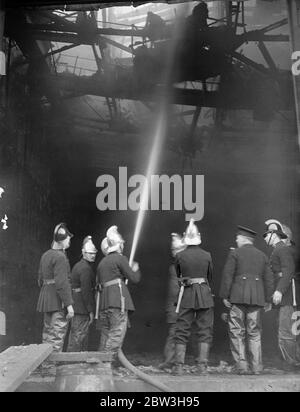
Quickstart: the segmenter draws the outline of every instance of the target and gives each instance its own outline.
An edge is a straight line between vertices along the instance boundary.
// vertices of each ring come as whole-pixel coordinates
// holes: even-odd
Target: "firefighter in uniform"
[[[68,352],[77,352],[87,350],[89,326],[91,325],[94,319],[95,305],[94,295],[95,283],[95,276],[92,265],[95,261],[97,250],[92,240],[92,236],[88,236],[83,240],[82,251],[82,258],[73,268],[71,274],[71,281],[74,304],[74,317],[71,323],[71,328],[69,337]]]
[[[261,338],[261,308],[270,309],[270,304],[274,288],[273,276],[268,264],[268,260],[267,256],[253,245],[256,234],[253,230],[238,225],[238,230],[236,238],[237,248],[230,251],[223,272],[220,292],[220,296],[223,300],[225,306],[230,309],[228,320],[231,353],[236,364],[236,369],[239,374],[245,374],[250,373],[246,353],[246,341],[248,344],[248,352],[250,356],[250,363],[253,374],[260,374],[263,368],[262,363]]]
[[[62,351],[69,320],[74,316],[72,293],[69,277],[70,277],[70,266],[65,251],[70,245],[70,240],[73,236],[68,230],[64,223],[61,223],[55,227],[52,245],[50,249],[43,254],[40,261],[39,270],[38,282],[41,289],[36,310],[44,314],[43,343],[48,343],[52,345],[54,351],[58,352]]]
[[[133,262],[130,268],[127,257],[123,256],[124,240],[117,230],[117,226],[112,226],[107,230],[106,242],[102,241],[102,245],[108,243],[108,248],[103,249],[107,255],[100,261],[97,270],[97,283],[100,287],[100,311],[99,315],[98,326],[103,336],[100,341],[99,350],[112,352],[115,356],[121,348],[126,334],[128,319],[128,312],[135,310],[127,285],[127,279],[135,283],[139,283],[141,276],[138,263]]]
[[[274,249],[270,257],[270,264],[275,280],[276,288],[273,298],[273,304],[279,307],[278,334],[278,343],[281,354],[288,367],[298,366],[299,361],[297,351],[297,337],[293,333],[293,326],[294,320],[292,316],[297,307],[296,294],[295,269],[295,257],[293,249],[288,241],[288,235],[283,230],[283,225],[279,222],[272,219],[265,222],[268,230],[264,234],[264,238],[267,244],[273,247]]]
[[[176,308],[176,300],[178,296],[179,290],[179,284],[175,266],[174,261],[169,268],[168,290],[167,293],[166,316],[166,321],[168,325],[168,333],[166,341],[164,348],[164,362],[158,366],[162,369],[169,368],[173,365],[174,361],[175,351],[175,333],[177,316],[178,316],[175,310]],[[175,255],[186,248],[183,239],[180,235],[176,233],[172,233],[171,249],[172,253],[173,259],[175,259]]]
[[[178,316],[176,323],[175,336],[175,364],[173,368],[173,373],[180,376],[183,372],[183,367],[185,356],[186,346],[190,336],[192,323],[195,322],[198,345],[197,369],[199,373],[206,373],[210,348],[212,342],[213,332],[214,304],[210,286],[212,278],[212,259],[210,253],[205,251],[198,246],[201,244],[201,236],[192,218],[184,236],[184,241],[187,247],[176,255],[175,264],[180,283],[180,290],[176,309]]]

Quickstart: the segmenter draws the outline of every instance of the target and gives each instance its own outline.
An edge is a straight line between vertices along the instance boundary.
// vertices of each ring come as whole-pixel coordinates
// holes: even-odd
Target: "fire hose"
[[[153,386],[164,392],[173,392],[173,390],[156,379],[148,375],[141,371],[129,362],[127,358],[125,356],[121,348],[118,353],[118,358],[121,364],[126,368],[132,372],[141,379]],[[100,304],[100,294],[98,289],[97,293],[96,302],[96,315],[95,319],[98,319],[98,316]]]
[[[156,379],[152,377],[141,371],[129,362],[127,358],[125,356],[121,348],[118,353],[118,358],[122,365],[129,370],[139,377],[139,378],[162,391],[163,392],[174,392],[173,390]]]

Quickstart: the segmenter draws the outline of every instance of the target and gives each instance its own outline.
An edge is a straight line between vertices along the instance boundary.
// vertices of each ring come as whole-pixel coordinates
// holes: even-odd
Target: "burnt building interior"
[[[157,120],[157,102],[164,97],[166,89],[162,81],[166,68],[165,57],[171,47],[171,30],[189,15],[197,2],[105,2],[43,1],[1,1],[0,48],[6,59],[1,67],[0,86],[0,186],[4,189],[0,201],[2,225],[0,236],[0,310],[6,317],[6,333],[0,336],[0,351],[10,346],[41,342],[42,318],[35,310],[38,296],[37,273],[40,256],[50,246],[54,227],[59,222],[66,222],[74,235],[68,254],[72,266],[80,258],[82,239],[91,234],[99,250],[97,260],[101,259],[100,244],[109,225],[117,225],[126,241],[125,254],[129,257],[137,215],[135,210],[113,210],[99,210],[96,201],[100,188],[95,184],[100,175],[114,175],[118,187],[119,167],[127,167],[128,177],[137,174],[145,175]],[[295,242],[299,245],[298,137],[293,80],[290,68],[291,42],[286,1],[249,0],[228,2],[208,1],[210,35],[209,39],[179,37],[170,76],[166,135],[159,153],[155,175],[204,175],[204,216],[197,224],[202,236],[202,247],[212,253],[214,265],[213,289],[216,303],[213,354],[218,361],[229,354],[226,327],[220,316],[226,310],[218,296],[221,273],[229,248],[235,246],[235,231],[238,224],[250,227],[258,232],[257,246],[270,256],[271,250],[265,245],[262,235],[266,218],[276,218],[292,227]],[[141,267],[142,281],[130,288],[136,307],[124,345],[124,352],[149,355],[162,353],[166,331],[164,308],[170,260],[170,233],[185,231],[187,210],[165,210],[161,204],[160,210],[147,210],[135,256]],[[267,356],[276,356],[276,310],[264,315],[263,347]],[[148,10],[160,16],[162,24],[157,26],[146,25]],[[91,329],[90,347],[96,349],[97,331]]]

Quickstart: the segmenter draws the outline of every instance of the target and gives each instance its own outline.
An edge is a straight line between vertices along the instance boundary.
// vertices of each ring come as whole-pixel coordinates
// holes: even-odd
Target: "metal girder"
[[[85,11],[90,10],[93,8],[96,9],[112,7],[119,6],[137,6],[150,2],[146,1],[130,0],[132,1],[124,0],[105,1],[77,0],[7,0],[6,4],[6,8],[29,7],[49,7],[64,8],[64,9]],[[152,0],[152,3],[169,3],[167,4],[185,3],[185,0]]]
[[[53,85],[54,86],[67,94],[76,91],[76,95],[91,95],[116,98],[130,100],[138,100],[144,102],[156,102],[159,98],[165,94],[165,88],[162,86],[154,86],[148,94],[141,88],[134,87],[134,84],[124,87],[123,83],[119,85],[115,83],[110,84],[105,78],[98,75],[93,76],[90,78],[82,78],[74,76],[74,78],[60,74],[52,77]],[[238,95],[234,94],[231,96],[227,93],[225,94],[218,91],[207,91],[191,89],[187,89],[172,87],[171,93],[172,99],[172,104],[189,106],[204,107],[221,108],[245,110],[253,110],[256,104],[241,94]],[[284,104],[282,101],[282,109],[285,109]]]
[[[277,68],[273,59],[265,45],[264,42],[259,41],[258,46],[265,60],[269,67],[273,72],[277,72]]]

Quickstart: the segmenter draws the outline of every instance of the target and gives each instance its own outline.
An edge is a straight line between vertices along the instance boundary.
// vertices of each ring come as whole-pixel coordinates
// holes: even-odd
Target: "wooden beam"
[[[112,360],[112,355],[111,353],[103,352],[61,352],[59,353],[54,353],[49,357],[49,361],[54,362],[71,362],[69,363],[78,362],[92,362],[93,360],[94,359],[103,362],[111,362]]]
[[[44,344],[38,345],[34,344],[27,346],[17,346],[11,347],[0,353],[0,392],[14,392],[27,377],[50,355],[53,350],[52,345],[48,344]]]

